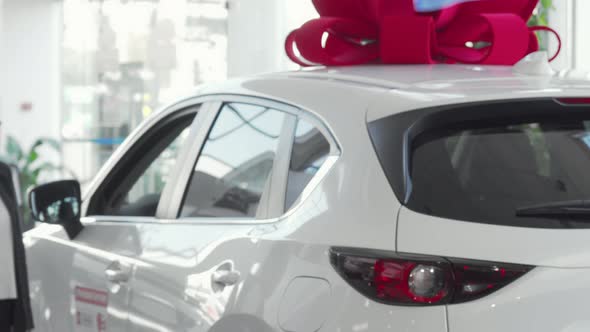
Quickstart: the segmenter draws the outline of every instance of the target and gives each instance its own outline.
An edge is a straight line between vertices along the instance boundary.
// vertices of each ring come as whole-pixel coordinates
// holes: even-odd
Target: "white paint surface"
[[[54,1],[24,0],[3,0],[0,4],[3,5],[0,14],[0,118],[2,125],[0,151],[4,150],[5,136],[10,135],[16,137],[20,143],[27,147],[40,137],[58,138],[60,129],[60,112],[61,96],[60,92],[61,46],[60,38],[61,30],[61,3]],[[33,109],[28,112],[21,112],[20,105],[27,102],[33,103]]]

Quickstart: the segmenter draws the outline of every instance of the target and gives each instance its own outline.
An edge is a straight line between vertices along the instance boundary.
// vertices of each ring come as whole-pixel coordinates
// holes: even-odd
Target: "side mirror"
[[[81,214],[81,192],[79,182],[74,180],[68,180],[64,181],[59,181],[46,184],[36,187],[29,192],[29,202],[33,218],[37,221],[50,224],[58,224],[63,226],[71,239],[75,238],[81,231],[83,227],[80,220]]]

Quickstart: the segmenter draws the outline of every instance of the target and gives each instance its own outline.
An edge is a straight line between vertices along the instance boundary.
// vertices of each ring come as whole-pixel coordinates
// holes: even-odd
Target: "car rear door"
[[[6,164],[0,163],[0,264],[3,268],[0,274],[0,330],[7,330],[11,329],[15,332],[27,331],[33,328],[33,320],[30,304],[26,258],[22,238],[22,216],[20,212],[20,190],[18,173],[17,169]]]
[[[136,260],[142,264],[136,270],[133,286],[134,295],[131,301],[131,314],[137,318],[133,323],[132,331],[270,331],[263,319],[265,290],[261,283],[245,288],[245,284],[260,265],[261,255],[255,232],[262,227],[273,227],[273,221],[284,212],[286,179],[289,165],[289,154],[295,128],[298,110],[283,104],[253,98],[228,96],[224,98],[209,119],[210,126],[201,130],[193,147],[186,170],[179,175],[169,207],[169,219],[143,225],[139,234],[142,251]],[[250,312],[236,316],[235,308],[238,300],[250,303]],[[224,325],[234,317],[242,317],[237,324]]]

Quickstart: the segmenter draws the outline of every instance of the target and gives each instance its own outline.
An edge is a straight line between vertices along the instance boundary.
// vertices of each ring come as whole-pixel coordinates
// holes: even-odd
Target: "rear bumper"
[[[334,303],[332,314],[320,331],[356,332],[361,331],[456,332],[583,332],[590,331],[590,269],[562,269],[537,267],[518,280],[502,289],[484,298],[463,304],[431,307],[406,307],[388,306],[371,301],[345,286],[340,287],[336,286],[333,293]]]
[[[449,332],[509,332],[513,331],[558,332],[575,332],[590,331],[590,269],[559,269],[538,267],[512,284],[497,292],[479,300],[463,304],[447,306],[448,316]]]

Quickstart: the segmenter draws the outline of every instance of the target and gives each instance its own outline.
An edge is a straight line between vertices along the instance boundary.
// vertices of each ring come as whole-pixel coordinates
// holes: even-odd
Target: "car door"
[[[257,221],[266,220],[281,213],[284,205],[282,198],[269,195],[274,182],[280,180],[276,170],[288,168],[288,160],[280,156],[281,145],[290,140],[295,122],[295,109],[278,104],[241,97],[235,97],[220,103],[217,109],[211,111],[207,127],[202,127],[183,170],[179,175],[175,187],[169,187],[171,200],[167,212],[169,219],[142,225],[139,234],[142,251],[137,257],[138,264],[133,282],[134,294],[130,304],[132,331],[208,331],[222,318],[242,275],[249,268],[247,256],[253,253],[256,246],[248,237]]]
[[[297,165],[297,170],[290,171],[290,155],[298,121],[299,109],[270,101],[243,97],[226,97],[216,113],[210,117],[210,128],[203,128],[192,150],[184,171],[180,173],[173,191],[167,213],[170,219],[143,225],[140,233],[141,253],[137,258],[138,264],[133,282],[133,296],[131,300],[132,331],[250,331],[265,332],[273,329],[261,318],[265,308],[266,298],[274,289],[264,287],[264,281],[253,277],[268,252],[261,252],[255,235],[263,229],[274,229],[278,217],[295,202],[305,185],[321,165],[330,151],[329,143],[312,158]],[[295,187],[289,195],[286,189],[288,177],[309,173],[299,178],[299,195]],[[237,314],[237,306],[251,310],[249,315]],[[236,317],[244,317],[235,324],[225,325]],[[303,128],[303,135],[314,136],[309,129]],[[257,279],[244,288],[245,281]]]
[[[128,331],[130,319],[128,307],[131,293],[130,285],[135,270],[143,265],[134,258],[142,254],[139,239],[140,225],[158,220],[158,207],[164,199],[162,193],[174,175],[185,153],[184,147],[192,140],[203,107],[195,101],[189,101],[175,106],[155,116],[133,134],[109,161],[90,190],[92,194],[85,201],[86,217],[82,219],[85,228],[73,239],[69,239],[61,226],[53,225],[43,225],[32,230],[28,234],[32,294],[39,331]]]
[[[22,217],[20,209],[20,184],[17,168],[0,162],[0,264],[3,268],[0,272],[0,331],[10,330],[16,332],[26,331],[33,328],[33,324],[30,303],[25,253],[22,240]]]

